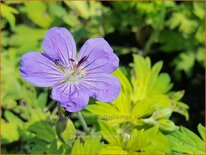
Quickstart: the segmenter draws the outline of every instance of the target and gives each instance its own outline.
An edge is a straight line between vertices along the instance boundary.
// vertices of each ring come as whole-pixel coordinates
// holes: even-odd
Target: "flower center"
[[[69,60],[73,62],[72,63],[71,67],[72,69],[65,68],[64,70],[65,76],[65,82],[77,82],[79,81],[86,76],[87,73],[83,66],[82,67],[83,62],[85,62],[86,61],[88,57],[86,56],[85,56],[78,62],[72,59]]]
[[[79,68],[74,67],[72,70],[67,70],[65,73],[65,80],[71,82],[77,82],[81,80],[81,79],[85,77],[86,73],[87,73],[86,70],[82,69],[81,67]]]

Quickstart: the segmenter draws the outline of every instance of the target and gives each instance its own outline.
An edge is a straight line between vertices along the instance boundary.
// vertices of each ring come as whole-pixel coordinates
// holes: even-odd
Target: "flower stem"
[[[61,120],[63,117],[63,113],[60,105],[57,103],[58,109],[58,115]]]
[[[83,128],[85,132],[89,133],[89,128],[88,128],[86,123],[81,113],[80,112],[76,113],[78,114],[78,117]]]

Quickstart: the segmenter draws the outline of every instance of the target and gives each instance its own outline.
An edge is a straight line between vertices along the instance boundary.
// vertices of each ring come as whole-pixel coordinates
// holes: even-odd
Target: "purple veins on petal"
[[[57,60],[61,61],[64,65],[69,65],[70,63],[69,59],[76,59],[76,45],[72,35],[71,34],[66,28],[58,27],[53,27],[47,31],[46,36],[43,42],[43,49],[46,56],[47,54],[47,57],[54,61]]]
[[[107,74],[99,73],[100,74],[93,75],[89,75],[84,78],[81,82],[81,86],[86,90],[88,94],[94,98],[103,102],[111,102],[116,98],[117,98],[120,92],[120,85],[119,80],[115,77],[111,75]]]
[[[34,85],[40,87],[50,87],[55,85],[63,81],[64,80],[64,76],[62,71],[58,69],[54,62],[53,62],[46,57],[41,54],[42,53],[36,52],[30,52],[23,55],[23,56],[20,62],[20,75],[26,79],[28,81]]]
[[[62,84],[55,86],[52,90],[52,99],[56,100],[56,101],[60,102],[61,105],[66,108],[67,111],[72,112],[76,112],[81,110],[87,105],[89,101],[89,97],[85,91],[78,86],[72,84],[64,83],[66,84]]]
[[[86,62],[82,65],[85,70],[86,68],[86,71],[90,70],[90,72],[95,72],[108,73],[112,73],[117,68],[119,64],[119,60],[117,56],[114,54],[112,49],[110,46],[107,42],[107,41],[102,38],[94,38],[86,41],[80,50],[79,56],[78,57],[78,61],[79,61],[85,56],[87,56],[88,57]]]

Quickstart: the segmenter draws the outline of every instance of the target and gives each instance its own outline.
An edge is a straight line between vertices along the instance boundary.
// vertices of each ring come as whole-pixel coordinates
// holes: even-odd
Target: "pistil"
[[[87,60],[88,56],[84,56],[81,60],[77,61],[73,59],[68,59],[72,62],[71,67],[67,68],[69,67],[66,68],[58,64],[56,65],[61,68],[62,68],[63,72],[64,70],[65,76],[65,82],[70,82],[74,83],[78,82],[83,78],[86,76],[87,72],[82,65],[86,60]]]

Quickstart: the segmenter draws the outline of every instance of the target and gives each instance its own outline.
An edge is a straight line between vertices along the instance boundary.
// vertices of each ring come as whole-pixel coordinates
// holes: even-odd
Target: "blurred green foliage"
[[[174,68],[173,72],[176,78],[181,79],[182,71],[191,79],[195,64],[202,68],[205,68],[205,49],[204,44],[205,28],[204,24],[205,17],[204,2],[181,2],[167,1],[141,2],[119,2],[71,1],[44,2],[40,1],[23,2],[6,1],[0,5],[2,18],[1,23],[1,76],[2,74],[1,83],[1,135],[2,153],[45,153],[50,154],[54,153],[59,154],[65,153],[82,154],[94,154],[99,153],[106,154],[117,153],[128,154],[140,152],[149,153],[195,153],[204,154],[205,132],[205,127],[199,124],[198,129],[201,138],[188,129],[175,124],[171,117],[174,112],[184,116],[186,120],[189,120],[188,105],[180,101],[185,91],[172,91],[173,86],[169,74],[160,72],[163,65],[162,60],[152,65],[150,58],[145,56],[164,53],[165,56],[170,58],[171,53],[175,55],[168,63]],[[70,30],[73,34],[78,48],[86,39],[100,36],[107,37],[114,35],[114,43],[111,45],[119,57],[133,56],[133,61],[129,62],[125,61],[121,61],[121,67],[113,73],[120,81],[122,86],[120,96],[111,104],[92,101],[82,113],[86,117],[91,117],[95,119],[86,120],[91,130],[91,137],[87,138],[85,132],[81,131],[81,127],[78,121],[74,119],[73,121],[76,128],[78,137],[73,142],[67,143],[62,143],[58,138],[55,131],[55,124],[58,119],[56,103],[49,98],[49,89],[35,88],[19,76],[19,61],[22,55],[29,51],[42,51],[41,44],[45,33],[51,26],[63,26]],[[133,41],[123,37],[128,36],[133,37]],[[75,114],[70,114],[70,116],[75,116]]]

